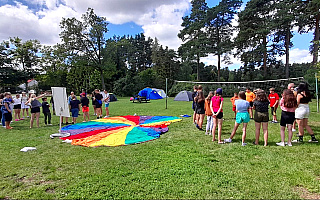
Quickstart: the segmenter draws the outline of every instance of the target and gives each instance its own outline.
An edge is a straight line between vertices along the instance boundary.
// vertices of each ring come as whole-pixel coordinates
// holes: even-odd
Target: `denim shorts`
[[[72,110],[71,108],[72,117],[78,117],[79,111],[79,109],[77,108],[73,108]]]

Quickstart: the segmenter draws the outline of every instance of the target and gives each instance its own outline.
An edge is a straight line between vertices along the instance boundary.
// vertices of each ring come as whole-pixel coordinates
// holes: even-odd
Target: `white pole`
[[[168,79],[166,77],[166,110],[167,108],[167,104],[168,94],[168,90],[167,92],[168,88]]]

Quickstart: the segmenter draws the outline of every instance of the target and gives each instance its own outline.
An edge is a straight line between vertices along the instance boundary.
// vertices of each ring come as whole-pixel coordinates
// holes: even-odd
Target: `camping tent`
[[[175,101],[193,101],[192,94],[192,92],[186,91],[180,91],[176,96],[174,100]]]
[[[109,94],[110,98],[110,102],[117,101],[117,99],[115,95],[116,94],[110,93]]]
[[[155,90],[162,98],[166,98],[167,96],[163,89],[152,88],[152,90]]]
[[[163,99],[156,91],[150,88],[145,88],[139,92],[138,95],[142,97],[146,97],[146,99],[150,99],[154,100],[159,99]]]
[[[115,95],[116,94],[110,93],[109,94],[109,99],[110,97],[109,102],[117,101],[117,99]],[[104,92],[100,92],[101,95],[102,93],[103,98],[106,98],[106,94]]]

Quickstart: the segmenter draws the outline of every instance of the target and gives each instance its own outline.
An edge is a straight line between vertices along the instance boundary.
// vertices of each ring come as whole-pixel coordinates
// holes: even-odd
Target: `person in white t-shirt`
[[[109,117],[109,107],[110,97],[109,93],[105,90],[104,89],[103,100],[105,104],[106,116],[104,117]]]
[[[13,106],[15,107],[13,107],[15,114],[14,113],[15,119],[15,121],[20,121],[21,119],[20,115],[21,111],[21,99],[19,94],[16,94],[15,98],[13,98]]]
[[[26,93],[27,92],[22,92],[21,101],[22,117],[22,119],[24,119],[25,113],[25,111],[28,119],[29,117],[29,111],[30,105],[28,104],[29,105],[24,104],[28,101],[28,97]]]

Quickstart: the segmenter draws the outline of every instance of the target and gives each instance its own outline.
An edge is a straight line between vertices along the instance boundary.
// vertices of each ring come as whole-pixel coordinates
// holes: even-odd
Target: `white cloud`
[[[60,41],[59,36],[60,29],[59,24],[63,16],[64,17],[70,17],[76,15],[74,11],[68,7],[61,5],[53,10],[39,11],[35,13],[30,10],[27,6],[17,3],[16,6],[6,5],[0,7],[0,18],[2,19],[0,23],[0,31],[0,39],[2,40],[6,40],[10,37],[14,37],[17,36],[25,40],[32,39],[38,39],[43,44],[54,44]]]
[[[129,22],[133,22],[142,27],[146,36],[152,38],[157,37],[162,45],[177,49],[181,42],[177,36],[178,33],[181,28],[182,18],[185,13],[190,7],[190,0],[110,0],[106,1],[96,0],[30,0],[27,5],[15,1],[15,5],[4,5],[0,7],[0,40],[5,40],[9,37],[18,36],[25,40],[30,39],[39,39],[42,44],[54,44],[60,42],[59,34],[60,32],[59,23],[63,17],[75,17],[79,19],[82,13],[86,11],[88,7],[93,8],[98,15],[103,16],[112,24],[121,24]],[[38,7],[38,11],[34,11],[34,7]]]
[[[309,51],[304,49],[294,48],[295,49],[291,49],[289,53],[289,61],[291,64],[294,63],[303,63],[312,62],[312,56]],[[280,58],[285,64],[285,55],[283,56],[281,56]]]

